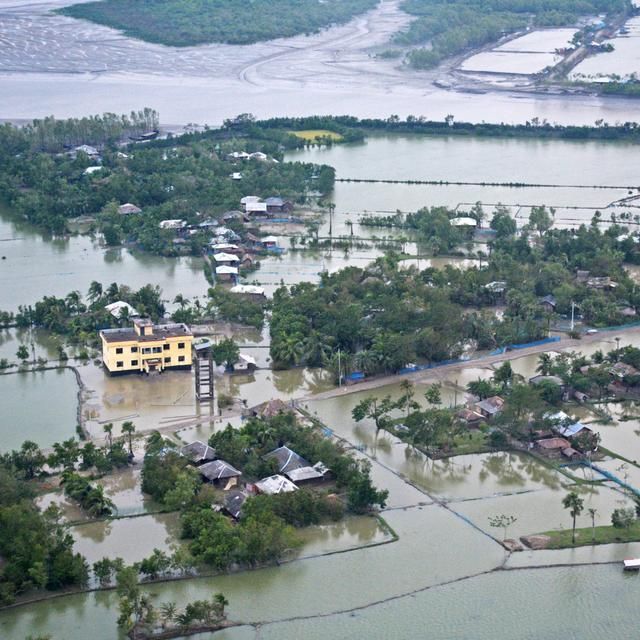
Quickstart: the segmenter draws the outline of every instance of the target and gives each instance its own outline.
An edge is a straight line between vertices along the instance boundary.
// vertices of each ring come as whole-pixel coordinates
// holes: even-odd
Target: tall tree
[[[582,512],[584,508],[584,502],[582,498],[580,498],[576,492],[572,491],[565,496],[562,502],[564,508],[569,510],[572,518],[572,544],[575,544],[575,539],[576,519]]]

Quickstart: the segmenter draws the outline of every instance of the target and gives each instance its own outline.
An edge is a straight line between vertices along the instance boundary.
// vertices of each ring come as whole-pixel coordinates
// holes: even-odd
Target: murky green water
[[[49,447],[55,442],[72,437],[76,434],[77,382],[73,373],[67,369],[6,374],[0,376],[0,452],[18,448],[26,438],[32,440],[42,447]]]

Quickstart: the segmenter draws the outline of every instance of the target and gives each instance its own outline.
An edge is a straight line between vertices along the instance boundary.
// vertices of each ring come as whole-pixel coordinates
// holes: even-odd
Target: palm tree
[[[87,494],[82,504],[90,516],[98,516],[109,515],[115,510],[115,505],[111,499],[104,495],[104,487],[101,485],[95,485]]]
[[[183,294],[180,293],[175,296],[173,303],[179,305],[181,310],[183,310],[189,303],[189,299],[184,297]]]
[[[102,296],[103,292],[103,288],[100,282],[94,280],[90,284],[87,295],[87,297],[92,304],[96,303]]]
[[[129,453],[131,458],[134,458],[132,447],[132,436],[135,431],[135,425],[130,421],[126,421],[122,423],[121,429],[122,433],[126,433],[128,435]]]
[[[584,502],[582,498],[580,498],[576,492],[572,491],[564,497],[562,503],[565,509],[569,509],[572,520],[572,544],[575,545],[575,537],[576,519],[582,512],[584,508]]]
[[[162,627],[165,628],[167,624],[173,622],[175,618],[177,611],[177,607],[175,602],[168,602],[162,604],[160,608],[162,621]]]
[[[595,543],[595,517],[597,512],[597,508],[590,508],[589,507],[588,512],[591,518],[592,528],[592,543]]]
[[[543,376],[547,376],[550,375],[552,362],[552,359],[549,353],[542,353],[538,358],[538,364],[535,370]]]
[[[103,430],[106,435],[109,447],[109,450],[111,454],[113,443],[113,438],[112,434],[113,430],[113,423],[108,423],[103,426]]]

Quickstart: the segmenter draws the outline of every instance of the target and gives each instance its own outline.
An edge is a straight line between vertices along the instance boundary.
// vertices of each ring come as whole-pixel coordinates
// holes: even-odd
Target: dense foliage
[[[577,304],[586,323],[598,326],[622,324],[628,321],[627,310],[640,307],[640,297],[633,282],[623,268],[623,262],[639,262],[637,243],[625,234],[625,228],[615,225],[602,233],[597,227],[597,217],[593,225],[573,230],[549,230],[553,213],[543,208],[534,208],[529,224],[518,237],[513,234],[513,227],[501,227],[485,265],[462,270],[448,265],[443,269],[401,268],[402,263],[397,256],[389,255],[364,268],[349,267],[333,274],[324,274],[319,285],[305,283],[278,289],[273,298],[271,355],[275,365],[283,368],[298,364],[318,365],[323,363],[337,373],[339,350],[341,375],[357,370],[370,374],[396,371],[418,358],[432,362],[456,358],[469,343],[487,349],[546,337],[550,323],[559,317],[545,310],[538,298],[548,295],[555,295],[556,313],[565,316],[571,312],[571,300]],[[598,288],[576,278],[577,270],[587,270],[592,277],[608,277],[615,283],[609,288]],[[444,224],[445,240],[430,227],[432,245],[439,246],[448,239],[449,227]],[[506,304],[504,315],[499,319],[490,308],[499,303]],[[491,283],[505,283],[496,290]]]
[[[230,426],[212,435],[208,443],[216,450],[217,455],[237,468],[242,469],[245,477],[258,479],[277,472],[273,460],[264,460],[263,455],[285,444],[312,464],[321,461],[333,473],[338,488],[344,490],[349,494],[348,508],[355,512],[363,512],[375,505],[385,506],[387,491],[376,491],[370,481],[370,466],[365,462],[360,462],[344,452],[340,445],[327,438],[315,427],[306,427],[298,424],[293,414],[285,413],[266,420],[260,419],[252,419],[246,422],[240,430]],[[315,505],[320,510],[327,509],[326,505]],[[275,513],[282,513],[282,510],[274,507]]]
[[[20,451],[0,456],[0,558],[0,604],[11,604],[17,595],[33,589],[47,589],[54,590],[74,585],[85,585],[88,575],[88,567],[83,557],[73,552],[73,539],[65,526],[61,523],[59,510],[52,506],[43,513],[33,504],[34,488],[30,480],[34,473],[34,458],[38,467],[43,463],[42,455],[31,442]]]
[[[563,0],[550,3],[546,0],[499,0],[488,5],[481,0],[405,0],[402,6],[404,10],[416,17],[407,30],[395,36],[396,43],[413,46],[429,42],[430,47],[413,49],[408,55],[409,62],[413,67],[423,69],[435,67],[444,59],[474,47],[478,47],[497,40],[506,34],[521,30],[528,26],[545,27],[572,25],[581,17],[598,14],[617,14],[630,10],[629,3],[624,0]]]
[[[107,0],[66,7],[60,11],[70,16],[89,20],[122,30],[128,35],[152,42],[156,42],[171,46],[190,46],[204,43],[217,42],[236,44],[245,44],[315,32],[330,25],[343,23],[375,6],[376,0],[284,0],[254,0],[247,2],[240,0],[197,0],[187,3],[176,0],[139,0],[133,3],[126,0]]]
[[[316,116],[293,118],[274,118],[256,123],[263,132],[271,129],[275,132],[321,128],[338,131],[344,136],[362,137],[365,133],[382,131],[392,133],[436,135],[441,136],[477,136],[481,137],[538,138],[613,140],[623,139],[634,141],[640,140],[640,126],[635,122],[630,122],[611,124],[598,120],[596,126],[551,124],[545,119],[533,118],[523,124],[491,123],[476,123],[456,121],[454,115],[448,115],[445,119],[438,121],[427,120],[424,116],[408,115],[404,121],[396,115],[392,115],[386,119],[361,119],[351,116]]]
[[[106,244],[136,243],[145,250],[166,255],[188,252],[199,256],[209,239],[206,229],[200,229],[197,225],[228,210],[238,208],[242,197],[248,194],[265,197],[278,195],[296,202],[304,201],[309,192],[327,193],[333,186],[334,172],[331,167],[257,159],[238,161],[228,155],[234,151],[263,152],[273,159],[282,159],[282,146],[302,146],[304,142],[285,132],[268,130],[264,133],[248,118],[243,121],[246,126],[187,135],[169,140],[162,140],[122,149],[114,144],[115,132],[99,145],[100,159],[88,155],[82,150],[67,149],[65,153],[51,154],[49,150],[64,149],[71,137],[75,142],[95,140],[99,135],[89,130],[83,139],[83,128],[65,121],[47,120],[46,134],[40,136],[43,126],[21,129],[7,125],[0,126],[0,192],[14,211],[32,223],[55,233],[64,233],[69,219],[87,215],[95,218],[94,227],[103,233]],[[159,228],[159,222],[169,219],[182,219],[199,231],[177,242],[175,230]],[[142,214],[119,215],[117,207],[126,203],[132,203],[143,210]],[[232,180],[231,174],[242,172],[242,180]],[[90,167],[101,167],[93,173],[84,172]]]

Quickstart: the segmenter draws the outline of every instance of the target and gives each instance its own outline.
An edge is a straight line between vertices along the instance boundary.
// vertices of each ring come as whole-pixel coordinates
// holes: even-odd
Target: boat
[[[640,557],[635,559],[625,559],[623,562],[623,567],[625,571],[640,571]]]

